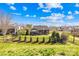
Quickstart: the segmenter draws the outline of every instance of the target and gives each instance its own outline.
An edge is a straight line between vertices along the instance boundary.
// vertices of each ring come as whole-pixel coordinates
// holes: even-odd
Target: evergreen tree
[[[59,33],[56,33],[56,42],[60,42],[60,37]]]
[[[21,36],[19,36],[18,43],[22,42],[21,41]]]
[[[27,35],[29,35],[29,31],[27,29],[26,34]]]
[[[57,39],[56,41],[56,33],[55,30],[52,34],[51,38],[51,42],[54,43],[56,43]]]
[[[27,39],[25,35],[24,40],[24,42],[27,42]]]
[[[32,37],[30,37],[30,41],[32,44]]]
[[[39,42],[39,39],[38,36],[36,42]]]

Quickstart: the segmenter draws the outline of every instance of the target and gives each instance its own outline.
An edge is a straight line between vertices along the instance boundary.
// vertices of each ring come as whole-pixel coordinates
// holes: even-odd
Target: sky
[[[0,3],[0,11],[2,11],[11,15],[12,22],[20,24],[25,24],[40,25],[55,26],[63,26],[65,25],[68,26],[66,25],[71,26],[78,25],[79,23],[79,4],[77,3]]]

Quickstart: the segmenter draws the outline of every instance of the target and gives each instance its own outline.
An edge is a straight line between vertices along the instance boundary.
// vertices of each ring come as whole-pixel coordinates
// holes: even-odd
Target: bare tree
[[[5,37],[8,30],[11,24],[11,18],[9,14],[7,14],[3,13],[3,15],[1,12],[0,17],[0,29],[1,29],[4,36]],[[6,40],[6,38],[3,39]]]
[[[77,34],[78,33],[76,29],[73,29],[71,32],[71,33],[73,36],[73,43],[75,43],[75,38]]]

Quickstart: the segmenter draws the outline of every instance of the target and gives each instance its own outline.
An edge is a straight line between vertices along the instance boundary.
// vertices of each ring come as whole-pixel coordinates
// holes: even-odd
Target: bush
[[[26,30],[22,29],[20,30],[18,30],[17,33],[19,35],[25,35],[26,34]]]
[[[60,38],[61,40],[59,33],[56,33],[56,37],[57,41],[55,42],[60,42]]]
[[[63,33],[61,35],[61,43],[66,43],[68,39],[67,35]]]
[[[45,41],[45,37],[43,37],[43,39],[42,43],[46,42]]]
[[[49,39],[48,43],[52,42],[51,41],[51,37],[49,37]]]
[[[30,41],[32,44],[32,37],[30,37]]]
[[[49,37],[49,39],[46,43],[45,41],[46,44],[51,42],[51,37]]]
[[[27,39],[25,35],[24,40],[24,42],[27,42]]]
[[[45,37],[43,37],[43,40],[38,43],[40,44],[45,42]]]
[[[21,36],[19,36],[18,43],[22,42],[21,41]]]
[[[26,34],[27,35],[29,35],[29,31],[27,29]]]
[[[60,42],[60,37],[59,33],[58,33],[54,31],[52,34],[51,38],[51,42],[54,43]]]
[[[38,36],[36,42],[39,42],[39,39]]]
[[[52,34],[51,38],[51,42],[54,43],[56,43],[56,33],[55,30]]]

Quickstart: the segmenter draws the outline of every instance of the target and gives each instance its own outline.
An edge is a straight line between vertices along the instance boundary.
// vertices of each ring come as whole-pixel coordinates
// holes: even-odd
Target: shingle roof
[[[32,30],[33,29],[40,30],[49,30],[48,26],[33,26]]]

